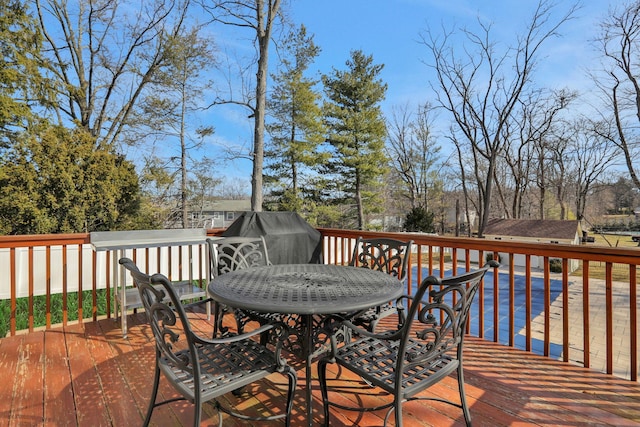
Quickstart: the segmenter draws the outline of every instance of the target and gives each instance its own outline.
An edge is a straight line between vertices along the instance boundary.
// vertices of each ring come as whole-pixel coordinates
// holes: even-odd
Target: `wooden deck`
[[[148,403],[153,365],[153,350],[149,328],[143,322],[143,314],[129,315],[129,337],[123,339],[117,323],[110,319],[8,337],[0,340],[0,377],[4,383],[0,388],[0,425],[19,426],[121,426],[140,425]],[[625,426],[640,425],[640,384],[612,377],[478,339],[469,338],[465,353],[467,393],[475,426],[571,426],[598,425]],[[405,406],[405,426],[447,426],[464,424],[461,412],[456,408],[436,403],[415,402]],[[230,395],[226,403],[239,404],[246,410],[259,412],[275,407],[280,409],[285,383],[284,377],[275,375],[251,388],[241,401]],[[156,425],[167,426],[192,425],[192,405],[181,401],[155,410],[152,422]],[[378,414],[368,414],[361,418],[355,413],[333,411],[330,426],[381,426],[383,421]],[[456,381],[450,378],[429,390],[432,394],[455,397]],[[299,389],[294,407],[294,426],[305,426],[303,392]],[[321,425],[322,418],[317,382],[314,382],[314,425]],[[207,405],[203,425],[217,425],[217,412]],[[197,327],[209,331],[211,326],[203,317],[197,320]],[[249,425],[225,417],[225,426]],[[303,381],[304,370],[300,365],[299,380]],[[362,387],[355,378],[350,380],[353,386]],[[282,423],[256,423],[255,425],[282,425]],[[165,394],[172,393],[168,386],[160,390]],[[352,398],[346,392],[343,397]]]

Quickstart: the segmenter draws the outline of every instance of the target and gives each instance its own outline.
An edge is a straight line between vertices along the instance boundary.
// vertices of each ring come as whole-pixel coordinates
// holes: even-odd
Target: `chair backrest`
[[[397,277],[400,281],[404,279],[407,273],[407,267],[413,244],[412,240],[405,241],[388,238],[376,238],[366,239],[359,237],[356,242],[349,264],[351,266],[357,266],[382,271]]]
[[[443,356],[461,359],[464,335],[471,306],[480,284],[486,272],[491,268],[498,267],[498,262],[490,261],[480,269],[441,279],[434,276],[429,276],[423,280],[416,293],[409,302],[409,308],[402,308],[404,301],[400,301],[401,329],[402,338],[400,344],[397,362],[398,372],[410,371],[417,366],[429,367]],[[409,341],[414,344],[408,346]]]
[[[217,240],[208,239],[210,260],[211,264],[211,272],[214,277],[231,271],[239,270],[251,267],[270,265],[267,247],[263,236],[258,237],[228,237]]]
[[[140,271],[136,264],[129,258],[124,257],[119,259],[119,263],[124,267],[130,272],[133,279],[135,285],[137,286],[141,283],[150,283],[150,276]]]
[[[131,273],[136,286],[156,343],[157,351],[165,361],[179,368],[195,374],[193,369],[199,369],[193,355],[196,355],[195,347],[191,339],[193,335],[187,316],[172,283],[163,274],[155,274],[151,276],[141,272],[132,260],[126,257],[120,259],[119,263]],[[181,337],[184,342],[179,344]],[[195,378],[199,378],[198,374]]]

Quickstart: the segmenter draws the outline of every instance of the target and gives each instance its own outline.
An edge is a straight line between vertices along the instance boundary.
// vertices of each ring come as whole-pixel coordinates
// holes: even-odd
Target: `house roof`
[[[579,231],[579,221],[575,220],[538,220],[516,219],[506,219],[494,218],[489,220],[485,228],[484,235],[503,236],[510,236],[532,238],[573,240]]]
[[[251,210],[251,199],[240,199],[236,200],[218,200],[211,202],[206,203],[203,210],[210,211],[229,211],[242,212]]]

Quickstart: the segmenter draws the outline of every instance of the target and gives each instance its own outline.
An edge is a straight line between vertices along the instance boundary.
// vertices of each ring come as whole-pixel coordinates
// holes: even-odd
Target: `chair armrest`
[[[202,337],[192,332],[192,337],[195,343],[204,345],[211,344],[226,344],[241,341],[249,340],[256,336],[259,336],[269,331],[273,331],[276,335],[276,343],[274,352],[279,371],[283,371],[286,366],[286,359],[280,355],[285,339],[288,335],[288,330],[285,324],[281,322],[271,322],[263,325],[248,332],[236,335],[230,335],[219,338],[212,338],[210,339]]]
[[[377,339],[386,340],[398,340],[401,334],[401,330],[389,330],[379,333],[371,332],[368,330],[354,324],[350,320],[346,320],[341,323],[342,326],[347,328],[359,335]]]
[[[236,342],[246,340],[259,335],[275,328],[276,328],[277,324],[273,323],[267,323],[250,331],[235,335],[230,335],[219,338],[205,338],[194,333],[194,340],[199,343],[204,344],[222,344]]]
[[[386,331],[379,333],[372,332],[357,325],[356,325],[349,320],[344,320],[339,323],[339,328],[348,330],[358,335],[382,340],[393,341],[400,339],[402,334],[402,329],[391,331]],[[338,347],[338,343],[337,334],[330,334],[331,353],[334,354]],[[349,333],[343,333],[345,340],[348,340],[353,334]]]
[[[193,308],[210,302],[212,303],[216,302],[211,298],[206,298],[204,299],[192,302],[187,304],[183,304],[183,306],[186,312],[187,311],[193,309]]]

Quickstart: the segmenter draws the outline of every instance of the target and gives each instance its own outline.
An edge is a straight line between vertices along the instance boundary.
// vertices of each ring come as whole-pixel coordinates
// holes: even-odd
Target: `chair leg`
[[[402,400],[396,397],[394,397],[395,401],[394,404],[395,410],[394,408],[395,414],[395,423],[396,427],[402,427],[403,425],[402,404]]]
[[[327,427],[329,426],[329,405],[326,375],[326,371],[327,359],[320,359],[317,363],[318,378],[320,385],[323,407],[324,426]]]
[[[467,404],[466,397],[463,370],[462,363],[460,360],[457,370],[458,382],[458,386],[460,395],[461,405],[463,411],[465,422],[467,426],[471,426],[471,418],[470,411]]]
[[[297,377],[296,373],[293,368],[289,367],[286,372],[288,377],[289,382],[289,386],[287,396],[287,405],[285,409],[286,410],[285,425],[287,427],[289,427],[291,422],[291,413],[294,401],[294,395],[297,384]]]
[[[213,338],[217,338],[219,334],[220,336],[224,335],[227,330],[223,325],[223,318],[226,308],[220,304],[216,302],[213,307],[214,315],[214,319]]]
[[[199,392],[195,392],[194,405],[195,405],[194,412],[194,421],[193,426],[195,427],[199,427],[200,425],[202,409],[202,404],[201,397]],[[197,381],[196,384],[198,383]]]
[[[160,373],[160,369],[157,362],[159,355],[156,349],[156,359],[154,376],[154,380],[151,398],[145,419],[143,425],[145,427],[149,425],[152,414],[155,407],[156,400],[159,387]]]

